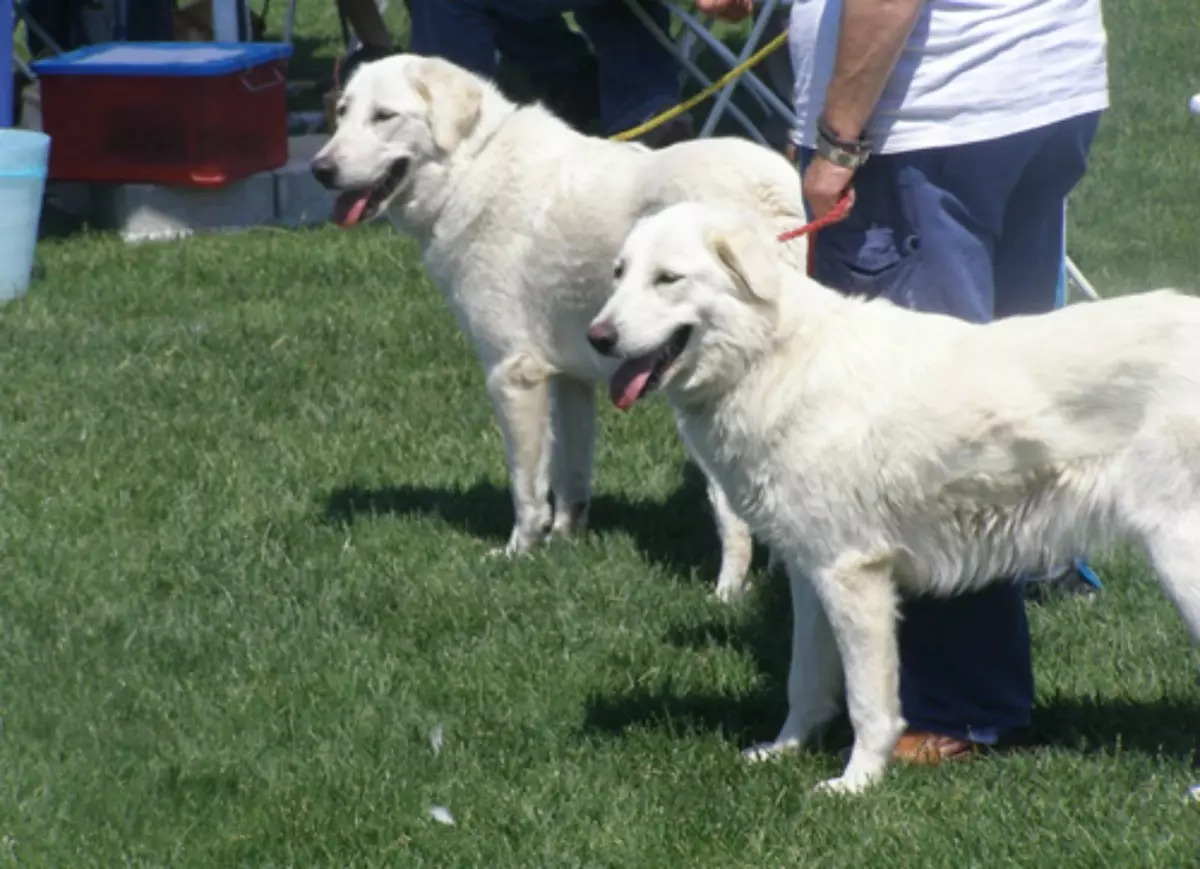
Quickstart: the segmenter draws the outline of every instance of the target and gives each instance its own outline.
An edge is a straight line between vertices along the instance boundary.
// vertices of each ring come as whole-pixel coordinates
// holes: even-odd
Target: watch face
[[[868,153],[852,153],[834,145],[827,140],[818,139],[817,153],[834,164],[844,168],[857,168],[863,164],[868,157]]]
[[[855,156],[839,148],[826,144],[826,147],[817,150],[828,160],[836,165],[845,168],[854,168],[856,164]]]
[[[842,168],[856,168],[864,163],[868,155],[866,151],[860,152],[846,150],[830,139],[823,131],[819,130],[816,145],[816,152],[825,159]]]

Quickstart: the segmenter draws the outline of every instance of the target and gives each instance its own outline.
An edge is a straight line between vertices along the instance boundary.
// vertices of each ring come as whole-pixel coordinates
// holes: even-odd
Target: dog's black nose
[[[320,156],[313,159],[311,166],[311,171],[315,179],[327,189],[332,188],[336,180],[336,167],[333,160],[327,156],[322,157]]]
[[[592,347],[599,353],[606,356],[611,354],[618,340],[616,329],[610,324],[604,323],[592,324],[588,331],[588,340]]]

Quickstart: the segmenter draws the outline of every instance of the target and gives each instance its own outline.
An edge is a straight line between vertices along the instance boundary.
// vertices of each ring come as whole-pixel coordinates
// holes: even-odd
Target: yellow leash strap
[[[786,29],[752,55],[692,97],[637,126],[614,135],[610,138],[617,141],[627,141],[638,137],[681,115],[711,96],[755,66],[770,54],[786,43],[788,34]]]

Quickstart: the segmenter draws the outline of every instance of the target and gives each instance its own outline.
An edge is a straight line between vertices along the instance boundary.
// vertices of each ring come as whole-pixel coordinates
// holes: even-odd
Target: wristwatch
[[[817,122],[816,154],[836,165],[844,168],[857,169],[867,161],[871,152],[869,143],[865,136],[861,136],[855,141],[840,140],[832,131],[822,113]]]

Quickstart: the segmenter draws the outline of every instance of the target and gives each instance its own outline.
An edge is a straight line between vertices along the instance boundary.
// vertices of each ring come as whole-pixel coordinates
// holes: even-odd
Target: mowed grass
[[[484,557],[505,539],[512,520],[502,448],[473,355],[407,241],[382,225],[353,232],[268,230],[135,248],[99,234],[43,242],[38,253],[44,276],[24,300],[0,309],[0,866],[473,867],[1200,866],[1200,807],[1180,801],[1196,771],[1200,706],[1195,657],[1182,627],[1140,560],[1121,552],[1099,564],[1108,589],[1092,603],[1071,599],[1031,607],[1038,685],[1035,746],[949,769],[893,771],[881,787],[853,802],[816,798],[810,786],[840,769],[836,742],[777,764],[746,767],[737,750],[772,735],[783,719],[789,624],[787,590],[771,582],[747,605],[730,609],[709,600],[718,552],[701,484],[687,471],[666,408],[658,401],[625,415],[602,410],[593,534],[513,562]],[[1200,125],[1183,107],[1200,82],[1192,3],[1109,4],[1114,104],[1095,147],[1092,172],[1071,204],[1073,256],[1104,292],[1171,284],[1200,288]],[[301,9],[302,36],[332,46],[332,5],[310,0]],[[454,827],[430,819],[430,807],[448,808]],[[428,735],[440,723],[445,746],[435,755]]]

